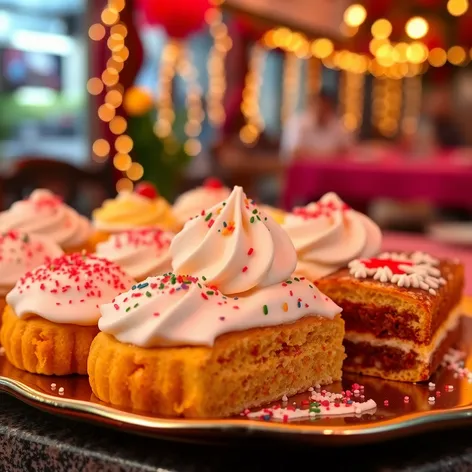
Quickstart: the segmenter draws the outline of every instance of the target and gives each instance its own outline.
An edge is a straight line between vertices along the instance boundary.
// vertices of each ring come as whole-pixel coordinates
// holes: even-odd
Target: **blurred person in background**
[[[335,156],[347,151],[353,142],[353,137],[344,127],[337,112],[335,96],[323,90],[320,94],[311,96],[305,110],[290,117],[286,123],[282,132],[281,153],[286,160],[295,160],[301,158],[315,158],[321,156]]]
[[[411,151],[415,153],[428,153],[440,150],[448,150],[465,146],[465,140],[457,120],[453,105],[453,100],[452,91],[450,86],[443,86],[431,89],[424,98],[423,114],[421,115],[417,132],[412,135],[410,143]]]

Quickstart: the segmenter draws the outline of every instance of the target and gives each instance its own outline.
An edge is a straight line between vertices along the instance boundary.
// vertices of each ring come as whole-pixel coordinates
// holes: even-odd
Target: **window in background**
[[[27,156],[41,156],[63,160],[80,165],[89,159],[86,80],[87,72],[86,0],[0,0],[0,159],[4,162]]]

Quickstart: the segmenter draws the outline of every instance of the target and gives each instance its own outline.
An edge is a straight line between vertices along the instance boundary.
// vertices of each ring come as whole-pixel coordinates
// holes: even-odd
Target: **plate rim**
[[[400,417],[382,419],[375,423],[364,423],[327,426],[316,426],[316,420],[311,424],[302,424],[295,422],[282,422],[264,421],[242,417],[205,419],[173,418],[154,417],[122,410],[102,403],[54,396],[33,387],[19,380],[0,375],[0,393],[8,394],[27,404],[44,411],[75,419],[84,419],[99,425],[116,427],[126,425],[129,432],[142,433],[147,435],[165,437],[171,435],[173,440],[185,440],[189,435],[220,432],[253,435],[276,437],[284,436],[286,440],[303,437],[327,444],[354,444],[362,442],[374,443],[385,440],[408,436],[424,430],[438,430],[451,425],[461,423],[472,417],[472,403],[448,409],[441,409],[430,411],[419,411],[406,413]],[[466,317],[472,316],[472,296],[464,295],[461,304]],[[184,437],[176,437],[176,432]]]

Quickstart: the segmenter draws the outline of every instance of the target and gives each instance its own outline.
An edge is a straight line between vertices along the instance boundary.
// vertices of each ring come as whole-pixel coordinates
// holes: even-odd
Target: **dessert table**
[[[36,410],[0,392],[0,471],[11,472],[29,471],[132,472],[192,472],[197,471],[218,472],[289,471],[305,470],[307,464],[330,464],[330,470],[363,470],[425,472],[469,470],[472,459],[472,422],[467,428],[435,432],[378,444],[346,447],[341,451],[327,447],[304,447],[286,442],[281,438],[279,444],[257,440],[249,435],[230,444],[192,444],[172,442],[134,435],[124,432],[70,420]],[[472,251],[450,247],[428,240],[424,237],[399,233],[387,233],[384,239],[384,250],[397,250],[401,251],[420,250],[446,257],[459,257],[464,261],[469,278],[465,293],[472,297]]]
[[[458,153],[442,153],[428,157],[406,157],[402,154],[391,151],[379,154],[363,151],[346,156],[332,157],[328,159],[302,159],[293,162],[287,167],[281,205],[286,211],[297,205],[302,205],[330,191],[338,192],[343,198],[367,201],[378,198],[387,198],[409,200],[424,199],[438,205],[451,206],[472,209],[472,159]]]

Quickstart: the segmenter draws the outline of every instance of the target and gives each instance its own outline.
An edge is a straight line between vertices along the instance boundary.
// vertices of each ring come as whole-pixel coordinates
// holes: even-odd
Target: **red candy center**
[[[154,199],[158,197],[158,192],[156,188],[152,183],[148,182],[140,182],[136,187],[134,192],[138,194],[149,199]]]
[[[208,178],[204,181],[204,187],[210,189],[221,189],[223,186],[222,182],[219,179],[212,177]]]
[[[413,264],[412,262],[399,260],[385,259],[372,258],[368,259],[362,260],[362,262],[367,269],[375,269],[387,267],[391,270],[393,274],[405,274],[404,270],[399,267],[402,266],[412,266]]]

